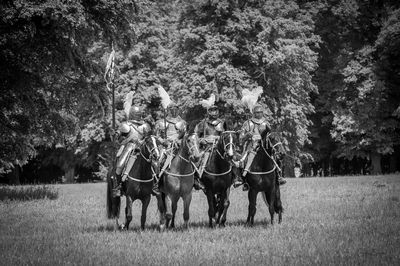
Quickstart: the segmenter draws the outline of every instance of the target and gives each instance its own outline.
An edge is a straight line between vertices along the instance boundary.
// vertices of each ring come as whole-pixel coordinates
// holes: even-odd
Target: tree
[[[310,120],[306,116],[314,111],[308,94],[316,91],[316,87],[312,82],[312,73],[315,69],[317,56],[313,49],[318,45],[319,39],[313,32],[313,22],[310,16],[293,1],[246,1],[241,3],[234,1],[198,1],[186,3],[179,21],[179,34],[174,50],[178,59],[172,63],[171,71],[177,73],[171,91],[176,97],[181,105],[187,107],[195,107],[199,99],[208,97],[214,91],[225,110],[233,111],[237,118],[243,117],[244,109],[240,103],[242,89],[252,90],[261,86],[264,92],[260,101],[267,107],[271,124],[282,133],[282,139],[286,150],[290,150],[295,156],[305,155],[300,148],[308,141]]]
[[[2,148],[0,154],[0,167],[1,171],[25,164],[27,160],[35,155],[37,146],[51,146],[59,143],[68,145],[68,138],[77,136],[80,129],[88,120],[103,119],[102,115],[107,111],[108,97],[102,78],[103,63],[100,59],[112,40],[121,47],[130,46],[125,37],[130,33],[130,19],[137,8],[133,1],[29,1],[10,0],[0,3],[0,70],[2,74],[0,78],[1,93],[0,97],[1,115],[0,144]]]

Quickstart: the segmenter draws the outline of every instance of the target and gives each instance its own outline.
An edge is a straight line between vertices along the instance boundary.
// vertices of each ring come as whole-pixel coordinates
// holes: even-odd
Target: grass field
[[[194,192],[191,208],[190,229],[182,230],[182,203],[178,204],[177,229],[160,233],[156,230],[158,221],[155,197],[148,208],[147,230],[143,231],[139,230],[139,202],[134,203],[134,216],[130,231],[121,232],[116,230],[114,221],[105,219],[105,183],[72,185],[58,185],[59,196],[56,200],[10,201],[0,202],[0,265],[7,265],[129,265],[283,265],[325,265],[329,264],[362,265],[400,265],[400,176],[373,176],[289,179],[287,184],[281,188],[282,200],[285,209],[282,224],[270,225],[268,211],[259,194],[254,228],[250,228],[243,226],[247,215],[247,194],[238,189],[232,191],[226,228],[207,229],[208,220],[206,199],[203,193]]]

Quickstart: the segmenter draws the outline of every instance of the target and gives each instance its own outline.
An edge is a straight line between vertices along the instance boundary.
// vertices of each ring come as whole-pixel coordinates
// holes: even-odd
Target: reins
[[[221,134],[220,138],[222,137],[222,144],[224,148],[224,154],[222,155],[218,149],[218,147],[216,150],[215,147],[217,143],[214,140],[214,142],[211,149],[211,155],[214,151],[214,150],[215,148],[216,152],[220,157],[223,160],[225,160],[226,151],[226,147],[230,145],[234,146],[232,148],[234,149],[235,146],[233,142],[232,136],[230,134],[230,139],[229,143],[225,144],[225,139],[221,136],[226,133],[233,133],[236,131],[225,131]],[[209,175],[212,176],[222,176],[228,174],[232,171],[232,167],[231,164],[228,170],[228,171],[221,173],[212,173],[206,170],[206,168],[205,166],[204,172]],[[210,157],[209,160],[211,157],[210,155]]]
[[[255,175],[260,175],[269,174],[275,171],[276,168],[278,168],[278,170],[281,170],[275,161],[272,157],[268,152],[265,147],[263,139],[261,139],[261,146],[265,154],[273,161],[274,165],[272,169],[268,171],[264,172],[256,172],[248,171],[248,173]],[[267,137],[269,141],[269,133],[267,136]],[[272,146],[275,147],[275,146],[276,145]]]
[[[145,161],[149,163],[151,163],[152,159],[152,153],[157,147],[153,142],[154,147],[151,149],[150,150],[146,143],[143,143],[141,146],[140,150],[140,154]],[[131,176],[128,173],[128,178],[132,180],[137,182],[144,183],[152,182],[154,179],[154,177],[155,173],[153,168],[151,166],[151,171],[153,172],[152,177],[149,179],[144,180],[135,178]],[[149,154],[149,156],[147,159],[146,157],[143,153],[143,148],[144,146],[147,150]],[[151,135],[150,138],[152,138]]]

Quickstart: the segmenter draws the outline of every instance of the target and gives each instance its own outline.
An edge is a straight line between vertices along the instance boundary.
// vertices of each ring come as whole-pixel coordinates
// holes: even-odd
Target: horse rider
[[[127,177],[140,151],[140,147],[143,142],[145,138],[151,131],[151,127],[150,123],[143,120],[143,115],[144,113],[141,107],[137,106],[132,106],[129,112],[129,116],[127,121],[121,123],[119,127],[119,135],[118,140],[120,147],[117,153],[116,158],[116,177],[117,182],[113,188],[113,196],[116,197],[121,196],[124,190],[124,184]]]
[[[264,116],[263,108],[260,104],[256,104],[253,109],[253,114],[252,118],[246,121],[242,126],[240,135],[239,139],[241,143],[244,143],[244,153],[241,158],[239,162],[236,162],[237,166],[241,165],[245,162],[246,163],[242,173],[242,177],[243,179],[239,179],[234,182],[234,187],[237,187],[243,184],[243,189],[244,191],[248,190],[248,183],[243,181],[246,176],[257,152],[261,138],[261,134],[264,130],[271,131],[270,127]],[[277,171],[278,181],[281,186],[286,183],[282,176],[281,172],[277,167]]]
[[[157,190],[158,188],[158,180],[167,169],[170,166],[171,162],[179,148],[183,137],[186,132],[187,124],[185,120],[183,120],[179,114],[179,107],[172,101],[167,108],[167,115],[164,119],[160,119],[156,122],[155,131],[156,135],[160,141],[166,148],[162,149],[160,159],[160,163],[161,169],[157,181]],[[197,183],[199,182],[195,176],[195,188]]]
[[[219,111],[216,105],[212,104],[211,106],[207,107],[207,114],[206,118],[199,122],[196,126],[194,131],[201,140],[201,143],[206,145],[205,151],[200,162],[198,173],[200,178],[201,178],[207,163],[209,157],[211,152],[211,148],[218,140],[224,130],[224,121],[219,116]],[[200,182],[203,190],[204,185]],[[236,174],[235,177],[236,180]]]

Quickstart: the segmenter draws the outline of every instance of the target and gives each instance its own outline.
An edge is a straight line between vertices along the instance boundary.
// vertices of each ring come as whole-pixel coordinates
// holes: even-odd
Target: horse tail
[[[107,175],[107,200],[106,198],[107,204],[106,203],[107,213],[107,218],[110,219],[119,218],[120,209],[121,205],[121,198],[119,197],[113,197],[112,194],[113,183],[114,181],[112,178],[114,171],[115,173],[114,167],[109,170],[109,171]]]
[[[261,192],[263,200],[268,208],[269,205],[266,197],[266,193],[263,191]]]

